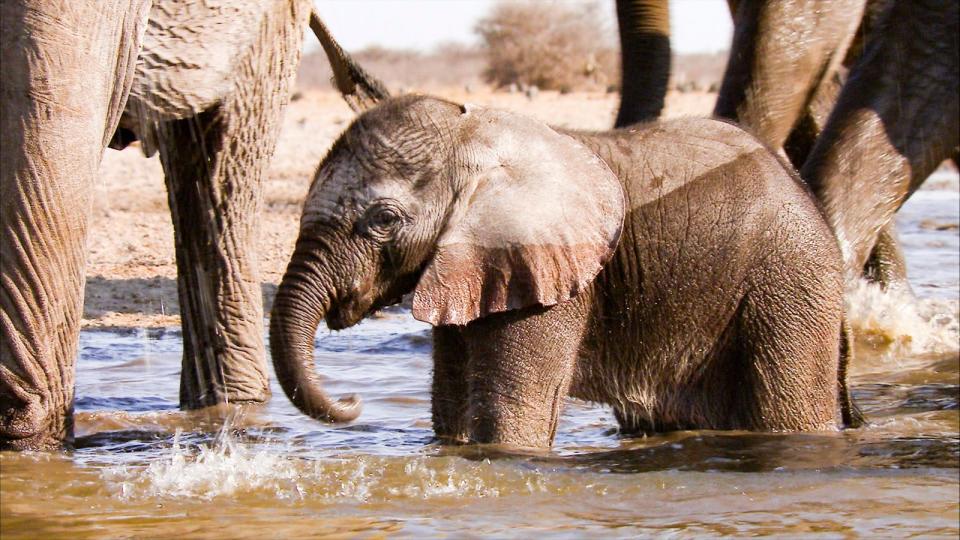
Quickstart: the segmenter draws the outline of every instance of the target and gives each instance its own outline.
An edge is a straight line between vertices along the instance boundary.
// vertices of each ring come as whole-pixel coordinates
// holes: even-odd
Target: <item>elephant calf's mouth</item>
[[[349,293],[329,307],[325,317],[328,328],[332,330],[343,330],[356,324],[384,308],[402,303],[404,295],[412,292],[418,281],[421,272],[414,272],[394,278],[391,285],[371,299],[369,292],[365,294]]]
[[[342,330],[350,327],[360,322],[366,315],[365,311],[355,309],[355,304],[333,305],[328,311],[325,317],[327,327],[331,330]]]
[[[374,314],[382,308],[402,303],[402,294],[385,300],[383,299],[373,302],[361,302],[351,299],[333,306],[328,310],[325,318],[327,325],[330,330],[342,330],[348,328],[357,324],[364,319]]]

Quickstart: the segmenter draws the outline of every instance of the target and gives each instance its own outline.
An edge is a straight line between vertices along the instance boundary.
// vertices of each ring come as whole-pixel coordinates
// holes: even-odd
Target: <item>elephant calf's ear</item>
[[[624,199],[620,182],[603,161],[578,142],[539,123],[510,113],[483,110],[471,113],[465,132],[471,136],[457,151],[458,172],[470,171],[470,176],[457,187],[457,197],[445,229],[414,293],[413,314],[417,319],[435,324],[464,324],[489,314],[536,305],[548,306],[570,299],[584,289],[596,276],[617,247],[624,215]]]

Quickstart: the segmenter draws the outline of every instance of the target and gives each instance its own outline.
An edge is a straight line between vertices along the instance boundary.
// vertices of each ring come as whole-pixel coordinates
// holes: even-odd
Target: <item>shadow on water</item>
[[[909,385],[886,383],[859,384],[853,388],[853,396],[857,403],[870,415],[875,416],[933,411],[957,410],[960,405],[960,384],[941,383],[914,385]]]
[[[114,397],[92,396],[84,396],[77,399],[74,404],[76,412],[99,410],[120,410],[130,412],[135,412],[158,411],[176,409],[178,405],[164,398],[152,396],[140,397]]]
[[[596,472],[627,473],[640,473],[664,470],[711,472],[765,472],[815,469],[819,471],[924,468],[960,468],[960,438],[896,438],[873,441],[861,440],[848,434],[832,435],[793,434],[789,435],[754,434],[704,434],[700,433],[677,441],[637,448],[579,455],[565,459],[570,465]]]
[[[624,448],[562,456],[546,453],[478,446],[446,447],[440,449],[440,455],[455,455],[472,460],[513,460],[533,466],[597,473],[634,474],[667,471],[752,473],[815,470],[819,472],[918,469],[960,469],[960,437],[901,437],[871,439],[865,434],[850,432],[835,434],[780,434],[736,432],[677,432],[644,439],[623,440]]]

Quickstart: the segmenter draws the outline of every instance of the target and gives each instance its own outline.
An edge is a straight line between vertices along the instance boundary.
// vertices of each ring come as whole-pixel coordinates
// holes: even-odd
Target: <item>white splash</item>
[[[485,461],[477,462],[455,457],[432,457],[424,456],[392,457],[358,456],[312,460],[289,456],[289,449],[271,444],[260,445],[240,442],[229,435],[229,430],[223,430],[212,444],[193,446],[182,444],[179,430],[171,446],[157,460],[145,467],[121,466],[105,469],[102,475],[115,494],[123,499],[144,498],[196,498],[208,500],[216,497],[252,494],[283,500],[319,499],[331,502],[350,501],[360,503],[389,501],[399,499],[482,498],[521,493],[525,494],[549,491],[543,474],[536,470],[519,470],[511,464]],[[564,488],[553,485],[553,490]]]
[[[877,351],[888,356],[905,354],[911,355],[960,351],[960,302],[954,300],[914,298],[909,292],[898,289],[885,291],[875,284],[860,280],[846,295],[847,316],[858,342],[868,344]]]
[[[214,443],[190,448],[181,444],[181,430],[177,429],[173,444],[164,455],[143,469],[129,466],[114,467],[103,471],[108,483],[116,487],[120,497],[146,496],[151,497],[183,497],[208,499],[220,495],[231,495],[238,492],[272,489],[281,497],[285,498],[296,494],[295,485],[299,475],[292,461],[284,459],[276,450],[253,450],[237,442],[226,429],[221,432]]]

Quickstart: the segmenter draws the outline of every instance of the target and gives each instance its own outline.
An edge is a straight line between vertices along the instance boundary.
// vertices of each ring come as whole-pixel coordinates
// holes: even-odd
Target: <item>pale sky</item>
[[[487,13],[496,0],[314,0],[319,13],[342,46],[348,50],[358,50],[372,45],[426,51],[443,42],[476,43],[477,39],[473,31],[476,21]],[[729,48],[732,26],[726,0],[671,0],[672,48],[676,53],[713,52]],[[608,10],[612,28],[615,28],[614,0],[601,0],[601,5]],[[550,1],[575,2],[579,0],[537,0],[545,3]]]

